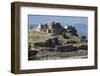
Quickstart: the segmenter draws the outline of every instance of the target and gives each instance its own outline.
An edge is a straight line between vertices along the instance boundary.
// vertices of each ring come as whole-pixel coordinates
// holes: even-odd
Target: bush
[[[76,28],[73,26],[68,26],[67,28],[67,32],[73,35],[78,36]]]
[[[81,36],[81,41],[86,42],[87,42],[87,37],[85,36]]]

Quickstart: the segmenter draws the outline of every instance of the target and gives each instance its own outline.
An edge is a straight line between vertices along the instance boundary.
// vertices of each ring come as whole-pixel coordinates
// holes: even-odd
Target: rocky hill
[[[28,54],[29,60],[44,60],[51,59],[55,58],[53,59],[60,58],[58,59],[71,57],[72,54],[73,58],[75,56],[83,57],[83,56],[87,57],[87,53],[88,47],[87,42],[88,42],[86,37],[84,36],[80,37],[78,33],[77,32],[76,28],[73,26],[67,26],[67,28],[64,28],[60,23],[52,22],[51,23],[43,24],[42,24],[38,27],[38,31],[34,30],[29,32],[29,43]],[[36,27],[35,29],[37,29]]]

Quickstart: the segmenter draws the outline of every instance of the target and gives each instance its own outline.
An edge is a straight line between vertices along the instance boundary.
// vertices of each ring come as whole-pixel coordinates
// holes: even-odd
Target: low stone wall
[[[56,45],[59,45],[59,42],[57,38],[52,38],[54,39],[49,39],[44,42],[36,42],[32,45],[39,47],[50,47],[54,48]]]
[[[56,46],[55,49],[56,51],[63,52],[69,52],[78,50],[78,48],[73,46],[74,45],[67,45],[63,46]]]
[[[52,52],[48,51],[44,50],[46,51],[40,51],[33,57],[37,59],[35,60],[43,60],[56,59],[54,60],[64,58],[73,57],[74,59],[74,56],[86,56],[87,55],[87,51],[85,50],[81,50],[70,52]]]

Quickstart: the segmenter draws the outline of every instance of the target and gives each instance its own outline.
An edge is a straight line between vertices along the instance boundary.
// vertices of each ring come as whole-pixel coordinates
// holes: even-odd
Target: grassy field
[[[45,38],[49,36],[50,36],[50,34],[42,32],[38,32],[33,31],[29,32],[28,33],[28,41],[31,42],[40,41],[44,41]]]

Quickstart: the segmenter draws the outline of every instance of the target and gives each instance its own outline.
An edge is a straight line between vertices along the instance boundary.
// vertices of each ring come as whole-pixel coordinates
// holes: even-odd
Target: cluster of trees
[[[67,28],[67,32],[72,34],[73,35],[78,36],[76,28],[73,26],[68,26]]]
[[[59,31],[61,35],[64,31],[66,33],[67,32],[73,35],[78,36],[76,28],[73,26],[69,26],[66,28],[65,28],[60,24],[62,23],[57,22],[57,24],[54,20],[52,23],[52,29],[55,29],[56,32],[58,29],[58,33]]]
[[[77,31],[75,27],[73,26],[68,26],[66,30],[68,30],[66,31],[72,35],[76,36],[80,36],[77,34]],[[87,38],[88,37],[84,36],[79,37],[81,38],[81,41],[86,42],[87,42]],[[66,37],[65,33],[64,35],[63,33],[64,37]]]
[[[77,33],[77,28],[76,30],[75,26],[70,25],[69,27],[68,25],[66,29],[65,30],[62,26],[61,28],[62,25],[58,22],[59,23],[56,23],[57,26],[56,26],[58,29],[57,25],[58,27],[59,25],[62,30],[61,33],[61,35],[62,33],[64,38],[69,38],[66,36],[66,32],[72,34],[70,35],[79,36]],[[79,37],[81,38],[81,41],[86,41],[87,43],[87,38],[88,37],[84,36]],[[54,21],[51,23],[55,24],[55,23]]]

